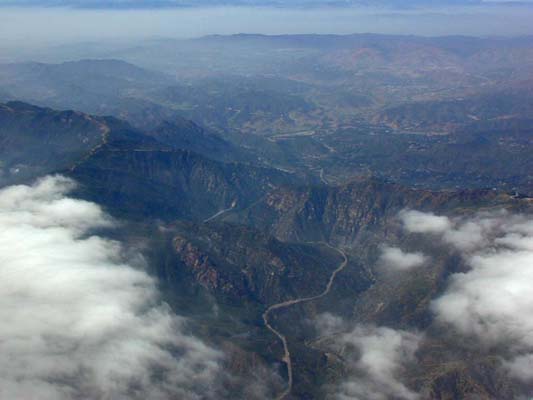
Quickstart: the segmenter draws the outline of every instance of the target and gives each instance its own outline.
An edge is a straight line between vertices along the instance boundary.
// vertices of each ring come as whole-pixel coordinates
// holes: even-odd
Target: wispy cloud
[[[386,400],[392,398],[406,400],[414,400],[419,398],[418,394],[407,387],[402,381],[401,377],[403,370],[407,364],[415,360],[415,354],[423,337],[420,333],[375,326],[359,324],[349,330],[342,318],[327,314],[321,314],[316,322],[322,336],[331,336],[333,346],[342,357],[350,371],[348,378],[343,381],[335,391],[337,400]]]
[[[413,210],[405,210],[400,213],[400,217],[405,227],[409,232],[422,233],[442,233],[450,229],[451,226],[448,218],[443,216],[438,216],[432,213],[426,213]]]
[[[219,372],[220,353],[186,332],[186,320],[174,315],[159,299],[154,281],[143,271],[143,257],[125,257],[121,244],[99,236],[90,235],[92,230],[113,226],[111,219],[95,204],[66,197],[74,182],[58,176],[45,178],[32,186],[15,186],[0,190],[0,342],[0,399],[23,399],[60,400],[84,398],[97,399],[195,399],[209,397]]]

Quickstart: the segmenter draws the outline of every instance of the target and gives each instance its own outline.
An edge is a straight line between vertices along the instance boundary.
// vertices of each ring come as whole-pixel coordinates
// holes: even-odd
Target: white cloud
[[[507,367],[513,376],[517,378],[526,382],[531,381],[532,377],[533,363],[533,355],[532,353],[518,356],[511,360],[505,362],[506,367]]]
[[[342,318],[334,315],[330,313],[324,313],[317,316],[313,322],[318,330],[322,336],[331,336],[343,331],[347,329]]]
[[[112,222],[96,204],[65,197],[74,184],[70,180],[60,177],[48,177],[31,186],[15,186],[0,190],[0,321],[0,398],[54,400],[86,398],[95,399],[192,399],[208,397],[218,371],[221,354],[194,337],[184,333],[185,320],[174,315],[165,305],[158,303],[158,295],[154,281],[140,268],[140,258],[135,261],[125,261],[120,244],[98,236],[90,236],[92,229],[112,226]]]
[[[400,213],[400,217],[405,227],[409,232],[420,233],[443,233],[450,229],[450,222],[448,218],[443,216],[438,216],[432,213],[425,213],[413,210],[405,210]]]
[[[423,337],[420,333],[361,324],[351,328],[342,318],[329,313],[325,313],[318,316],[314,322],[321,338],[320,342],[328,342],[342,358],[351,372],[349,377],[336,389],[336,397],[340,400],[387,400],[391,398],[407,400],[415,400],[420,396],[408,388],[401,381],[402,372],[406,365],[415,360],[415,354]]]
[[[350,332],[341,336],[337,342],[344,346],[352,346],[358,349],[358,354],[347,357],[356,376],[343,383],[338,394],[338,398],[344,400],[386,400],[393,397],[398,399],[413,400],[419,398],[418,394],[407,388],[400,380],[399,375],[405,363],[413,361],[421,338],[418,334],[382,327],[358,326]]]
[[[515,339],[522,344],[533,347],[533,293],[531,289],[533,285],[533,235],[517,234],[512,221],[502,222],[490,232],[494,237],[486,237],[487,245],[465,255],[467,261],[472,269],[466,273],[454,275],[445,294],[434,302],[434,308],[441,319],[453,323],[466,333],[474,333],[493,343]]]
[[[405,252],[400,249],[401,248],[385,246],[381,250],[382,252],[378,261],[378,264],[391,269],[401,271],[409,270],[420,266],[427,262],[428,258],[419,252],[411,253]]]
[[[466,272],[452,275],[445,293],[432,302],[432,309],[440,321],[454,326],[463,334],[476,336],[487,346],[505,346],[509,352],[507,364],[514,375],[522,379],[533,380],[533,371],[531,367],[533,353],[533,217],[526,215],[512,215],[505,212],[497,212],[489,214],[479,214],[467,219],[447,219],[439,225],[448,227],[439,232],[441,240],[459,251],[471,269]],[[412,220],[408,217],[414,213],[409,211],[406,224],[405,213],[402,214],[406,228],[412,232]],[[426,218],[433,220],[439,217],[429,214]],[[416,213],[418,219],[425,219],[420,213]]]
[[[487,237],[497,226],[502,224],[507,214],[505,211],[495,212],[490,214],[482,213],[465,221],[461,217],[451,218],[444,216],[438,216],[432,213],[426,213],[413,210],[403,210],[399,215],[405,229],[410,232],[415,233],[441,234],[444,241],[461,250],[472,250],[480,246],[488,246]]]

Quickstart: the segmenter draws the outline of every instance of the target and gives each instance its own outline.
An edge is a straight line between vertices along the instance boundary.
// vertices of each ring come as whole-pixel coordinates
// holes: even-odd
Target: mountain
[[[247,158],[242,152],[217,136],[206,132],[194,124],[183,120],[179,124],[167,124],[147,134],[133,128],[125,122],[109,117],[96,117],[73,111],[60,112],[13,101],[0,107],[0,151],[3,163],[2,185],[23,182],[47,173],[60,172],[74,177],[81,185],[85,195],[121,213],[139,213],[138,217],[147,216],[165,218],[205,218],[223,209],[231,207],[244,207],[275,187],[297,181],[298,178],[277,170],[232,162],[215,161],[189,150],[191,149],[217,155],[220,159]]]
[[[186,149],[193,152],[204,155],[215,160],[228,161],[245,160],[250,158],[250,155],[246,155],[243,151],[217,134],[210,132],[191,121],[183,118],[176,118],[171,121],[166,121],[152,130],[146,132],[149,136],[153,137],[161,143],[177,148]]]
[[[0,105],[0,150],[3,172],[0,179],[3,185],[41,175],[46,174],[73,164],[101,142],[110,130],[107,121],[77,112],[67,111],[62,112],[45,109],[19,102],[13,102]]]
[[[21,99],[43,106],[74,109],[96,115],[110,115],[127,122],[162,143],[174,136],[180,147],[219,161],[237,161],[275,168],[335,184],[345,183],[357,176],[370,174],[419,188],[443,189],[492,188],[509,192],[532,194],[531,161],[528,152],[531,139],[531,68],[533,64],[532,37],[511,38],[439,37],[364,34],[344,35],[269,35],[239,34],[211,36],[188,40],[162,40],[141,41],[135,46],[112,51],[100,56],[126,59],[134,64],[109,59],[100,59],[54,64],[27,63],[0,66],[0,82],[8,99]]]
[[[172,81],[169,76],[144,69],[120,60],[108,59],[93,59],[89,60],[70,61],[57,64],[47,64],[34,62],[5,64],[0,65],[0,77],[4,81],[11,79],[14,87],[20,87],[19,84],[25,83],[41,89],[44,95],[47,88],[70,86],[96,93],[102,92],[111,93],[117,93],[132,84],[148,87]]]
[[[173,239],[174,247],[185,269],[194,275],[194,279],[208,290],[237,304],[244,302],[257,302],[264,306],[300,296],[310,296],[321,291],[323,283],[342,260],[337,252],[321,244],[303,244],[282,242],[260,231],[241,225],[211,223],[199,225],[190,224],[173,224],[172,228],[179,232]]]
[[[51,65],[35,64],[1,67],[7,95],[39,98],[38,104],[73,104],[83,111],[59,111],[18,101],[0,104],[0,186],[32,182],[45,174],[61,174],[76,181],[72,202],[90,201],[110,215],[81,237],[74,231],[73,244],[106,243],[117,262],[129,261],[133,276],[145,269],[158,292],[149,301],[166,305],[157,311],[186,329],[185,345],[218,353],[211,363],[221,371],[205,398],[265,399],[275,398],[320,400],[343,398],[417,400],[456,399],[521,399],[533,392],[528,365],[532,356],[530,274],[532,135],[529,81],[532,39],[427,38],[369,35],[285,35],[279,36],[237,35],[180,41],[155,40],[124,51],[125,57],[141,59],[147,55],[181,80],[117,61],[89,61]],[[156,381],[167,365],[187,363],[187,353],[176,351],[162,369],[151,370]],[[110,296],[123,291],[120,282],[108,278]],[[22,274],[25,284],[36,278],[18,265],[12,275]],[[81,284],[67,288],[76,298],[86,288]],[[53,378],[60,384],[78,385],[62,376]],[[22,220],[40,223],[29,211]],[[160,337],[149,321],[149,336]],[[126,387],[137,398],[137,383]],[[55,209],[41,211],[56,220]],[[109,116],[83,113],[92,109]],[[22,226],[21,241],[26,240],[26,226]]]
[[[82,161],[74,166],[68,174],[80,182],[87,191],[82,193],[92,200],[96,200],[119,213],[134,214],[139,218],[146,217],[156,217],[168,220],[179,218],[205,219],[219,211],[234,207],[243,207],[257,200],[260,196],[273,188],[293,182],[296,178],[282,172],[243,164],[217,162],[185,150],[158,148],[152,149],[103,146]]]
[[[178,106],[182,114],[204,126],[220,131],[240,131],[244,133],[265,134],[277,126],[283,129],[290,129],[284,125],[290,126],[293,115],[305,115],[313,112],[316,108],[311,102],[302,97],[301,93],[305,86],[288,80],[261,77],[256,79],[234,76],[228,76],[221,79],[208,79],[196,81],[194,85],[173,85],[151,94],[150,99],[161,104],[172,104]]]
[[[151,102],[138,96],[145,91],[169,84],[174,81],[164,74],[143,69],[123,61],[103,59],[104,60],[82,60],[56,64],[28,63],[6,64],[0,65],[0,83],[10,95],[10,98],[54,108],[67,108],[100,115],[112,115],[118,118],[124,118],[142,128],[152,127],[166,119],[171,119],[177,114],[160,105]]]
[[[447,133],[455,131],[467,125],[479,124],[490,121],[514,120],[528,118],[533,110],[533,85],[529,82],[524,82],[522,87],[493,92],[488,94],[456,99],[410,103],[386,109],[377,116],[374,121],[386,124],[396,129],[415,132],[426,132]]]
[[[315,168],[322,173],[327,182],[340,184],[351,180],[356,174],[363,175],[373,174],[409,186],[439,190],[473,189],[493,188],[508,192],[532,193],[533,183],[529,172],[533,166],[533,159],[529,156],[533,135],[530,119],[515,118],[469,122],[448,135],[396,134],[389,129],[376,126],[365,126],[341,129],[332,137],[321,138],[320,141],[327,152],[309,151],[308,159],[313,156],[320,160],[315,163]],[[293,144],[302,150],[303,138]]]
[[[490,190],[464,191],[431,191],[411,188],[373,178],[362,178],[340,186],[305,187],[273,190],[260,200],[245,210],[223,217],[230,221],[237,221],[266,230],[282,240],[289,241],[322,241],[350,246],[361,241],[370,232],[381,229],[392,221],[400,211],[407,208],[445,212],[461,207],[478,208],[484,206],[504,204],[510,201],[510,196]]]

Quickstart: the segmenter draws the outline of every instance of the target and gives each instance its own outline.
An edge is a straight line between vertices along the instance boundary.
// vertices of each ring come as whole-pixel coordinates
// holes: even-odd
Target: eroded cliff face
[[[329,276],[341,260],[340,255],[331,249],[321,244],[298,244],[284,243],[268,235],[250,228],[225,224],[207,224],[201,225],[187,224],[180,227],[180,233],[173,239],[173,246],[185,268],[193,275],[196,282],[215,294],[229,298],[255,302],[267,305],[301,296],[311,296],[322,291]]]
[[[326,241],[346,245],[352,245],[358,242],[364,234],[375,229],[385,229],[403,208],[408,208],[446,212],[458,208],[503,204],[509,201],[509,196],[489,190],[442,192],[412,189],[375,179],[369,178],[355,181],[345,185],[336,187],[311,187],[296,189],[281,188],[270,192],[254,205],[244,210],[238,215],[226,216],[227,220],[243,222],[269,231],[281,240],[294,241]]]
[[[196,282],[210,291],[226,295],[245,298],[247,294],[244,280],[240,279],[236,281],[231,279],[231,276],[227,276],[227,271],[220,268],[210,260],[209,255],[191,243],[185,238],[178,236],[173,241],[175,250],[183,263],[193,276]]]

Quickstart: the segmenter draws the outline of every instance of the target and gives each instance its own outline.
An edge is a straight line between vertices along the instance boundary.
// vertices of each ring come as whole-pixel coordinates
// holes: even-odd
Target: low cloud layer
[[[460,252],[471,269],[466,272],[452,275],[445,293],[432,302],[432,307],[438,319],[445,324],[450,324],[464,334],[473,335],[489,346],[506,346],[510,355],[505,362],[515,376],[524,380],[533,380],[533,271],[533,217],[526,215],[511,215],[505,212],[482,214],[466,219],[453,219],[412,211],[401,213],[401,218],[407,231],[433,234],[440,240]]]
[[[153,280],[140,268],[143,259],[125,261],[120,244],[101,237],[88,235],[91,230],[112,226],[112,222],[96,204],[66,197],[74,182],[61,177],[47,177],[33,186],[14,186],[0,191],[0,341],[0,398],[54,400],[87,398],[94,399],[193,399],[209,397],[218,372],[221,354],[196,338],[185,333],[185,321],[171,313],[167,306],[158,303],[158,294]]]
[[[333,337],[334,345],[352,372],[350,378],[343,382],[337,391],[336,398],[340,400],[385,400],[393,398],[407,400],[415,400],[420,396],[408,388],[401,380],[402,371],[407,364],[415,360],[415,353],[422,339],[421,334],[401,330],[365,325],[358,325],[354,328],[347,330],[341,318],[328,314],[323,314],[316,321],[322,335]],[[349,331],[339,335],[339,331]]]
[[[408,253],[399,248],[395,247],[384,246],[381,250],[382,252],[378,261],[378,263],[382,268],[400,271],[405,271],[422,266],[429,259],[420,252]]]

